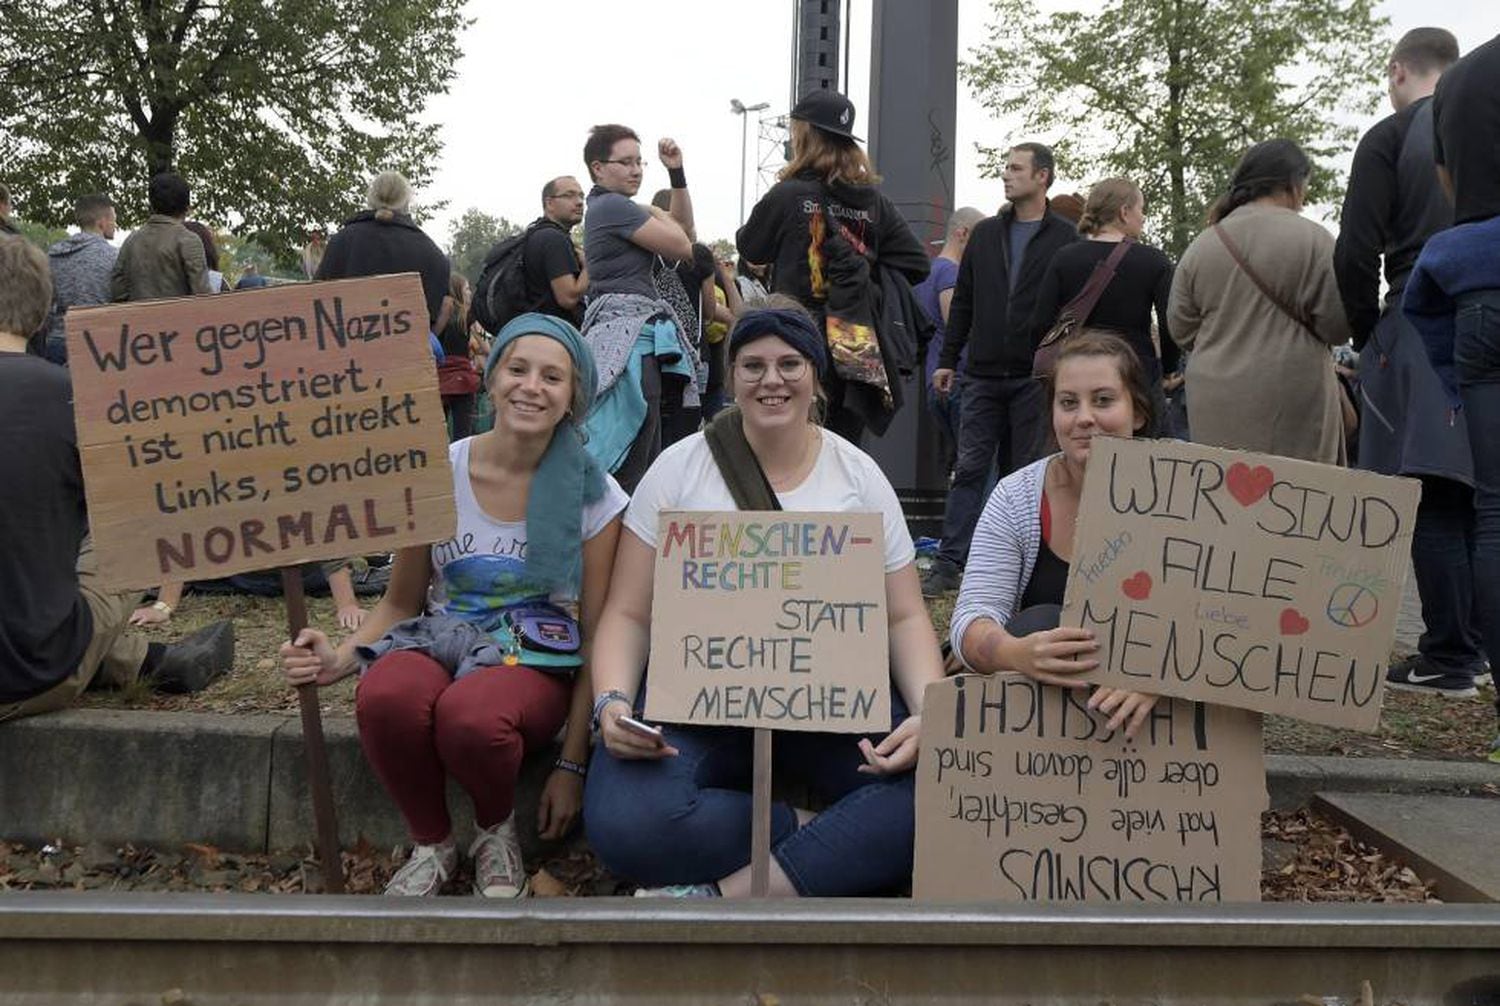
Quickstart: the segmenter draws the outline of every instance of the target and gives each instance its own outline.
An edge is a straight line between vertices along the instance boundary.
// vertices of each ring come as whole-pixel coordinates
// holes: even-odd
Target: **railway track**
[[[374,897],[19,893],[0,896],[0,1005],[88,1002],[102,1006],[185,1006],[338,1003],[468,1004],[555,1003],[945,1004],[1223,1006],[1234,1004],[1359,1004],[1362,982],[1369,982],[1374,1004],[1500,1006],[1500,906],[1258,905],[1216,906],[942,906],[901,901],[669,902],[619,899],[535,900],[500,906],[457,897],[412,903]]]

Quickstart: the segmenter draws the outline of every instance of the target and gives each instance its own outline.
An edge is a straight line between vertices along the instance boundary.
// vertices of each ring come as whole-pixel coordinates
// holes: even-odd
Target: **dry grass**
[[[124,691],[91,691],[81,704],[96,707],[232,713],[296,713],[297,703],[295,692],[287,686],[278,668],[277,649],[287,637],[286,616],[281,600],[243,595],[212,595],[188,594],[167,624],[127,630],[141,633],[152,641],[171,642],[217,619],[231,619],[236,625],[235,669],[199,694],[183,696],[158,695],[142,684]],[[308,614],[310,625],[326,632],[336,641],[345,634],[337,627],[334,608],[329,598],[309,597]],[[352,715],[354,681],[350,679],[322,690],[323,710],[336,715]],[[366,598],[361,600],[368,609],[373,600]]]

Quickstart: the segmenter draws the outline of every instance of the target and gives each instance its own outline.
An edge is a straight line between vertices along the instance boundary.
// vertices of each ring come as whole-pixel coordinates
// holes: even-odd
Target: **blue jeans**
[[[939,395],[929,382],[926,391],[926,400],[929,411],[938,422],[940,435],[944,442],[945,450],[956,454],[960,424],[962,396],[962,379],[956,377],[947,397]]]
[[[1473,566],[1476,619],[1491,666],[1500,671],[1500,288],[1469,294],[1459,298],[1455,318],[1455,369],[1474,458],[1474,505]]]
[[[1044,434],[1050,429],[1050,414],[1041,382],[1033,378],[992,378],[967,376],[964,381],[961,419],[954,476],[946,504],[939,557],[961,568],[966,564],[973,533],[986,499],[991,469],[996,468],[1001,478],[1040,457]]]
[[[657,761],[616,759],[601,743],[594,748],[585,792],[584,816],[587,839],[607,869],[645,886],[708,883],[738,871],[750,862],[753,731],[745,728],[662,724],[666,739],[680,754]],[[860,735],[777,731],[773,742],[773,778],[801,780],[829,806],[801,828],[791,805],[779,802],[772,805],[771,854],[802,896],[842,896],[896,893],[910,883],[915,825],[913,772],[891,777],[866,775],[855,771],[864,762],[857,745]],[[892,726],[908,718],[907,708],[892,687]]]
[[[45,359],[62,366],[67,366],[67,354],[65,337],[48,335],[45,340],[43,354]]]

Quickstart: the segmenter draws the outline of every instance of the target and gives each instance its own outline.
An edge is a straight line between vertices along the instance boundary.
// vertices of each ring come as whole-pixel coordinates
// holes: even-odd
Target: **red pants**
[[[434,844],[450,836],[451,821],[446,803],[445,774],[452,775],[474,800],[477,825],[484,829],[502,822],[512,813],[517,780],[524,753],[551,743],[569,714],[571,679],[522,666],[485,667],[454,681],[440,663],[419,652],[397,651],[375,661],[362,676],[356,692],[356,716],[362,747],[377,776],[399,807],[415,842]]]

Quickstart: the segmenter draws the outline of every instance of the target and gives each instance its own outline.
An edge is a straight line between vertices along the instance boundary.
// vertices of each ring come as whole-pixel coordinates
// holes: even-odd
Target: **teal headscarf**
[[[581,581],[583,507],[604,495],[605,475],[585,448],[581,428],[584,416],[570,414],[559,423],[531,481],[526,514],[527,535],[526,576],[552,588],[575,593]],[[571,359],[575,381],[584,393],[583,400],[591,406],[597,393],[598,377],[593,355],[576,328],[564,320],[540,313],[525,313],[509,321],[495,337],[485,368],[486,387],[507,346],[521,336],[534,335],[549,337],[563,345]]]

